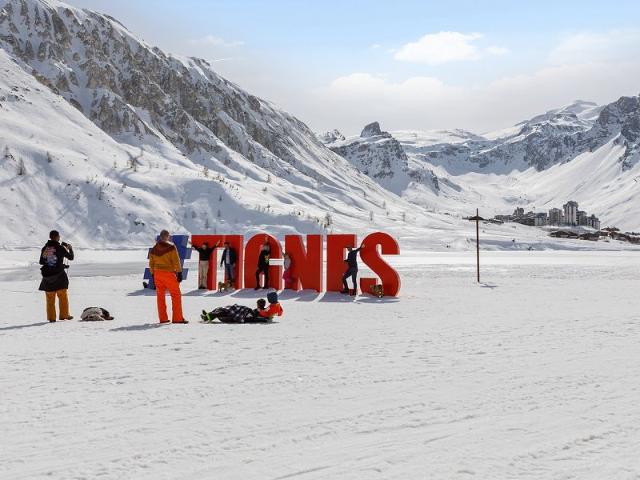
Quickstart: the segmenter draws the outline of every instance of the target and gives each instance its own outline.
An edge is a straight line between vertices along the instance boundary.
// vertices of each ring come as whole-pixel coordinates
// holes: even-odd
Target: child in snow
[[[69,307],[67,291],[68,290],[69,280],[65,271],[68,266],[64,264],[64,259],[74,260],[74,253],[71,245],[64,242],[60,243],[60,233],[53,229],[50,233],[50,238],[41,251],[39,262],[41,268],[42,280],[38,290],[44,291],[46,296],[46,304],[47,318],[49,322],[56,322],[56,315],[55,300],[57,295],[59,306],[59,320],[69,320],[73,318],[69,312]]]
[[[284,266],[283,278],[286,289],[290,289],[293,287],[294,279],[292,275],[292,261],[290,255],[284,252],[283,261],[283,268]]]
[[[270,305],[267,309],[258,309],[258,315],[263,318],[268,319],[268,321],[272,321],[274,316],[282,317],[283,311],[282,307],[278,301],[278,296],[276,292],[271,292],[267,295],[267,299]]]

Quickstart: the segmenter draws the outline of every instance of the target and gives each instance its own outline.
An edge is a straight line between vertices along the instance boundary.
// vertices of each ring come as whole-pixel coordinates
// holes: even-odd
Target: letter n
[[[285,251],[291,259],[292,290],[311,289],[322,292],[323,243],[323,239],[322,235],[307,235],[306,250],[301,235],[285,235]]]

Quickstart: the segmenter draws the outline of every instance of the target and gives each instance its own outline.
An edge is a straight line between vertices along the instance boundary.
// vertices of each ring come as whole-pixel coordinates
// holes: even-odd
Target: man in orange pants
[[[149,258],[149,268],[155,284],[156,288],[158,315],[160,323],[169,323],[168,318],[165,295],[167,289],[169,291],[172,301],[172,323],[188,323],[183,317],[181,298],[181,293],[179,284],[182,280],[182,271],[179,256],[175,245],[170,242],[170,235],[168,231],[164,230],[160,233],[160,239],[152,249]]]

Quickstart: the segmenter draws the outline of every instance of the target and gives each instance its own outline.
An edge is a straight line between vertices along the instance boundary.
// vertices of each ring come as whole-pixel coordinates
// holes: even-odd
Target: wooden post
[[[479,218],[480,220],[478,208],[476,214],[476,235],[477,257],[477,282],[480,283],[480,258],[479,237]]]
[[[479,234],[479,222],[484,219],[478,215],[480,210],[476,209],[476,216],[472,217],[468,217],[468,221],[476,221],[476,237],[477,269],[477,282],[480,283],[480,257]]]

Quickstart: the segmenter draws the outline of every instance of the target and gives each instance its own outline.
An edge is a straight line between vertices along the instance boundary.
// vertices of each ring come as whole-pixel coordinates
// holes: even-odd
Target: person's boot
[[[349,291],[350,296],[356,296],[357,294],[357,290],[355,289],[353,289]]]
[[[348,294],[351,292],[347,289],[344,289],[339,292],[342,294]]]
[[[255,287],[254,290],[256,290],[256,291],[260,289],[260,286],[259,285]]]

